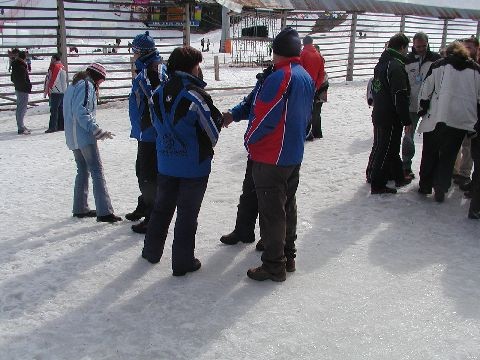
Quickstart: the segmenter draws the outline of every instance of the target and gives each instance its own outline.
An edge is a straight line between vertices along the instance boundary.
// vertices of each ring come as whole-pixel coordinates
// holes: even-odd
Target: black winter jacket
[[[26,93],[31,93],[32,85],[30,81],[26,63],[20,59],[15,59],[12,63],[11,82],[12,81],[16,90]]]
[[[408,76],[405,70],[405,56],[392,49],[387,49],[382,54],[374,70],[374,79],[372,85],[372,90],[374,105],[372,115],[373,125],[386,127],[395,126],[406,126],[411,124],[409,113],[409,102],[410,88]]]

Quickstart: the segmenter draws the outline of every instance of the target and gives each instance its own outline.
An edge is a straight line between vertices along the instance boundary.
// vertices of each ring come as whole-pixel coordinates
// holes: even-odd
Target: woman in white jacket
[[[450,186],[455,160],[463,139],[468,132],[473,132],[479,115],[477,107],[480,102],[480,66],[469,58],[469,53],[461,42],[455,41],[446,48],[446,57],[435,62],[427,74],[419,94],[419,108],[418,115],[422,117],[418,131],[423,134],[423,147],[420,174],[419,193],[424,194],[430,194],[433,188],[435,192],[434,197],[437,202],[443,202],[446,193]]]

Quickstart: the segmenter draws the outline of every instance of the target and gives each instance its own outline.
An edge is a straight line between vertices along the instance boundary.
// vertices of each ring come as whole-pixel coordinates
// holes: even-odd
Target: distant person
[[[8,50],[9,66],[8,71],[10,72],[12,68],[12,64],[13,62],[16,58],[18,56],[19,50],[18,48],[14,48],[10,50]]]
[[[172,258],[173,276],[182,276],[200,269],[202,263],[195,256],[195,241],[198,217],[208,183],[215,146],[217,142],[222,124],[222,116],[205,90],[206,83],[198,78],[203,53],[190,46],[175,48],[168,60],[167,67],[169,79],[165,85],[158,87],[153,96],[154,125],[158,135],[156,144],[158,173],[156,202],[149,223],[141,256],[151,263],[158,263],[162,256],[171,220],[176,210],[176,220],[173,233]]]
[[[431,194],[433,187],[435,201],[444,202],[445,194],[449,189],[456,157],[464,138],[468,132],[473,132],[479,117],[478,111],[480,104],[480,66],[470,58],[470,54],[461,42],[455,41],[446,48],[446,58],[439,60],[432,65],[421,88],[419,96],[419,108],[418,113],[422,118],[418,131],[423,133],[423,147],[420,171],[419,194]]]
[[[205,50],[204,51],[205,41],[203,37],[200,41],[201,46],[202,50],[203,53]]]
[[[44,98],[49,97],[50,113],[50,119],[48,128],[44,133],[51,133],[57,131],[64,131],[63,104],[63,99],[67,86],[67,78],[65,69],[61,61],[61,57],[58,53],[52,56],[47,75],[44,82]]]
[[[24,124],[24,118],[27,110],[29,94],[31,93],[32,88],[27,67],[26,58],[26,53],[23,51],[19,51],[16,58],[12,63],[11,81],[13,82],[15,88],[16,100],[16,117],[18,132],[19,135],[28,135],[32,133]]]
[[[31,64],[31,57],[29,53],[29,51],[27,48],[25,52],[26,54],[26,60],[28,72],[30,73],[32,69]]]
[[[402,32],[390,37],[387,48],[382,54],[374,70],[374,79],[372,84],[373,96],[373,103],[372,120],[374,128],[374,141],[367,168],[371,169],[369,175],[367,172],[367,178],[371,183],[371,194],[395,194],[398,190],[387,186],[387,182],[393,178],[396,187],[401,187],[412,181],[404,177],[402,162],[400,156],[400,146],[403,129],[410,132],[411,120],[409,114],[409,102],[410,86],[404,64],[408,50],[409,39]]]
[[[208,38],[207,41],[206,45],[207,45],[206,51],[208,52],[210,47],[210,41]]]
[[[325,71],[324,67],[325,61],[323,57],[313,44],[313,38],[307,35],[303,39],[303,49],[300,55],[300,60],[301,64],[310,75],[315,85],[315,93],[312,113],[309,129],[311,133],[307,139],[312,140],[315,138],[322,138],[323,136],[321,122],[321,111],[323,103],[321,97],[327,86],[325,82]]]
[[[157,185],[157,173],[156,132],[154,128],[151,114],[152,94],[158,86],[166,81],[166,70],[162,62],[163,60],[156,49],[154,40],[147,32],[137,35],[133,40],[133,48],[135,64],[135,71],[137,75],[132,82],[132,86],[129,98],[129,116],[132,127],[130,137],[137,140],[137,154],[135,167],[138,184],[141,194],[138,198],[137,206],[134,211],[125,215],[128,220],[136,221],[145,216],[143,221],[131,227],[134,232],[141,233],[146,233],[151,213],[155,200]]]
[[[419,118],[417,114],[418,106],[418,96],[421,86],[432,63],[441,58],[440,55],[430,51],[429,46],[429,40],[427,35],[422,32],[414,34],[412,51],[407,56],[405,66],[408,76],[411,90],[410,95],[410,103],[409,107],[410,117],[412,124],[409,131],[405,131],[402,143],[402,160],[405,177],[415,178],[415,175],[412,170],[412,160],[415,154],[415,149],[414,138]]]
[[[77,172],[74,189],[73,210],[73,216],[79,218],[96,217],[97,221],[113,223],[122,220],[119,216],[115,216],[104,178],[103,168],[97,143],[98,140],[113,139],[113,134],[100,128],[96,121],[97,94],[100,84],[106,80],[106,70],[101,64],[92,63],[87,69],[76,74],[73,79],[72,83],[65,92],[64,101],[65,136],[68,148],[73,151],[74,156],[77,167]],[[97,210],[91,210],[88,205],[88,190],[89,174],[91,175],[93,186],[93,193]]]

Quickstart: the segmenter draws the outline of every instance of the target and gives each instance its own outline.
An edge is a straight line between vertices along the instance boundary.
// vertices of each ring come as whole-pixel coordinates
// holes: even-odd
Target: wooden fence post
[[[282,10],[281,15],[281,30],[285,28],[287,23],[287,12],[284,10]]]
[[[358,13],[354,12],[353,11],[352,16],[350,34],[350,41],[349,48],[348,61],[347,68],[346,81],[352,81],[353,79],[354,57],[355,47],[356,31],[357,23],[357,19]]]
[[[58,27],[57,47],[57,51],[61,54],[61,60],[65,68],[67,79],[67,85],[69,81],[68,64],[68,55],[66,41],[66,34],[65,15],[64,4],[63,0],[57,0]]]
[[[400,27],[400,32],[403,33],[405,32],[406,22],[406,16],[404,15],[401,16]]]
[[[442,36],[441,44],[441,48],[444,48],[446,45],[447,36],[448,32],[448,19],[444,19],[443,29]]]
[[[215,76],[215,80],[218,81],[220,80],[219,73],[219,60],[218,55],[215,55],[214,58],[214,68]]]
[[[190,45],[190,6],[189,2],[187,2],[184,7],[184,20],[183,39],[183,46]]]
[[[480,37],[480,21],[478,21],[477,26],[477,31],[476,36],[478,40]]]

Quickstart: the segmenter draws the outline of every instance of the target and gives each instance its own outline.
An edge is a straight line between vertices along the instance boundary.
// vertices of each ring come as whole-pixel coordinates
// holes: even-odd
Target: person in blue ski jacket
[[[131,213],[126,214],[126,218],[133,221],[138,220],[142,217],[146,217],[143,221],[131,227],[134,232],[141,233],[146,233],[150,215],[155,200],[156,188],[157,165],[155,142],[156,142],[156,132],[152,124],[151,109],[153,91],[167,80],[166,67],[162,64],[163,60],[156,49],[154,40],[148,31],[135,37],[132,43],[135,61],[136,75],[132,82],[132,87],[129,98],[129,115],[131,123],[131,132],[130,136],[138,141],[136,165],[136,174],[141,194],[138,198],[137,208]]]
[[[156,146],[158,167],[157,194],[144,243],[142,257],[152,263],[158,263],[162,256],[169,226],[175,211],[177,211],[172,249],[172,267],[174,276],[181,276],[197,270],[201,267],[201,263],[194,255],[197,219],[207,186],[214,152],[213,149],[217,142],[222,124],[222,115],[214,105],[212,99],[204,90],[206,83],[199,78],[202,53],[190,46],[177,47],[170,55],[167,65],[169,79],[165,85],[158,88],[153,95],[154,109],[153,116],[157,137]]]

